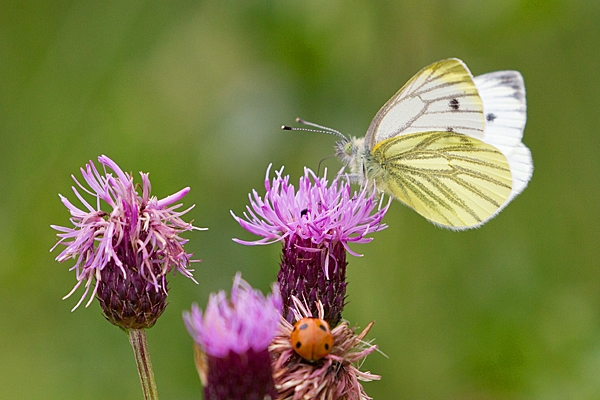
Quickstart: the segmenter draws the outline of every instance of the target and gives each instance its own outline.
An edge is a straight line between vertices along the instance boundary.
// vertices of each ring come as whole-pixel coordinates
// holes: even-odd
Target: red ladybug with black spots
[[[333,346],[334,339],[328,323],[324,320],[319,318],[302,318],[295,323],[294,328],[290,335],[290,341],[294,351],[304,359],[310,362],[317,361],[329,354]]]

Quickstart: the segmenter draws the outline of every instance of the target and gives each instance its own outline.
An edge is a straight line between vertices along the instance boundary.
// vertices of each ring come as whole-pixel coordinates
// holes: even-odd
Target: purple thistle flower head
[[[182,220],[181,216],[191,209],[177,211],[181,204],[175,204],[189,192],[189,187],[160,200],[151,196],[151,186],[147,173],[141,173],[142,185],[139,193],[131,175],[123,172],[115,162],[103,155],[97,158],[104,168],[102,175],[91,160],[81,171],[89,190],[73,176],[78,187],[71,187],[84,208],[73,205],[66,197],[59,195],[62,202],[70,210],[72,227],[52,226],[58,233],[59,240],[52,250],[59,245],[67,246],[55,259],[60,262],[73,258],[76,264],[70,269],[76,271],[77,283],[73,289],[65,298],[71,296],[80,285],[85,282],[85,291],[73,310],[77,308],[86,297],[93,284],[92,294],[86,306],[97,296],[107,319],[112,323],[125,329],[139,329],[152,326],[166,307],[165,299],[168,291],[166,276],[172,269],[193,280],[192,271],[189,267],[192,254],[187,254],[183,247],[187,240],[180,237],[180,233],[197,228]],[[84,199],[79,189],[96,198],[94,206]]]
[[[320,301],[324,304],[325,312],[324,318],[333,327],[339,323],[344,303],[346,288],[346,252],[356,256],[360,256],[349,248],[348,243],[368,243],[373,239],[367,235],[385,229],[386,225],[381,222],[390,204],[383,205],[383,198],[378,200],[375,191],[366,186],[353,193],[346,176],[338,174],[330,184],[325,177],[320,178],[306,167],[297,189],[289,182],[289,176],[282,176],[283,168],[275,173],[275,177],[269,181],[270,165],[265,179],[266,192],[263,199],[255,190],[249,195],[250,204],[242,218],[232,214],[241,227],[263,238],[255,241],[234,240],[239,243],[249,245],[268,244],[283,241],[283,254],[278,279],[284,301],[284,315],[290,323],[294,318],[291,309],[291,296],[296,296],[313,305]]]
[[[389,205],[383,207],[374,194],[365,186],[359,192],[352,193],[350,185],[344,175],[338,174],[330,185],[326,178],[320,178],[311,170],[305,167],[304,174],[300,179],[297,191],[289,181],[289,176],[282,177],[283,168],[275,172],[275,177],[269,182],[270,164],[265,179],[266,192],[263,200],[255,190],[249,195],[250,205],[244,213],[244,219],[231,214],[241,226],[250,232],[264,238],[254,241],[233,240],[239,243],[249,245],[261,245],[287,240],[291,243],[298,238],[322,246],[332,252],[337,243],[341,243],[346,251],[355,256],[361,256],[348,248],[348,243],[369,243],[372,239],[368,234],[385,229],[387,225],[381,223]]]
[[[219,400],[228,399],[253,399],[262,400],[267,395],[276,398],[272,374],[271,359],[267,348],[276,334],[281,316],[282,301],[277,284],[273,284],[272,293],[265,297],[261,292],[252,288],[238,273],[235,277],[229,300],[224,291],[211,295],[204,313],[195,303],[190,312],[183,312],[184,323],[199,349],[196,359],[201,379],[205,387],[205,399]]]

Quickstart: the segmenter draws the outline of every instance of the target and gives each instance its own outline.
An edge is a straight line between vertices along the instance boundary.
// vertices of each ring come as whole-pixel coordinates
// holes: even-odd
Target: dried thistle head
[[[282,317],[280,323],[279,332],[270,345],[269,350],[273,359],[273,374],[276,387],[280,400],[295,400],[306,399],[329,400],[333,399],[350,400],[365,400],[370,398],[366,393],[360,381],[364,382],[379,380],[380,376],[359,370],[362,361],[370,354],[378,347],[363,340],[374,323],[372,322],[361,332],[357,334],[349,327],[347,322],[343,321],[331,331],[334,337],[333,348],[329,354],[317,361],[311,362],[305,360],[296,353],[290,341],[290,336],[294,326]],[[296,298],[293,298],[295,318],[299,319],[313,316],[309,309]],[[316,306],[318,311],[317,318],[322,318],[323,312],[323,305],[319,302]]]

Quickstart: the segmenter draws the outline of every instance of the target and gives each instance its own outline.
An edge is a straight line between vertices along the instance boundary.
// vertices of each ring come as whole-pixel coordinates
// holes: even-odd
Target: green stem
[[[158,395],[147,343],[145,331],[144,329],[132,329],[128,331],[129,340],[132,346],[134,353],[145,400],[158,400]]]

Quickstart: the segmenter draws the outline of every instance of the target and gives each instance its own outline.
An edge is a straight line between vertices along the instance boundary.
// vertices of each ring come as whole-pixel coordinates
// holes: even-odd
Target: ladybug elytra
[[[294,328],[290,335],[290,341],[295,352],[304,359],[310,362],[316,361],[324,357],[331,352],[333,345],[334,339],[331,333],[329,325],[325,320],[318,318],[302,318],[295,323]]]

